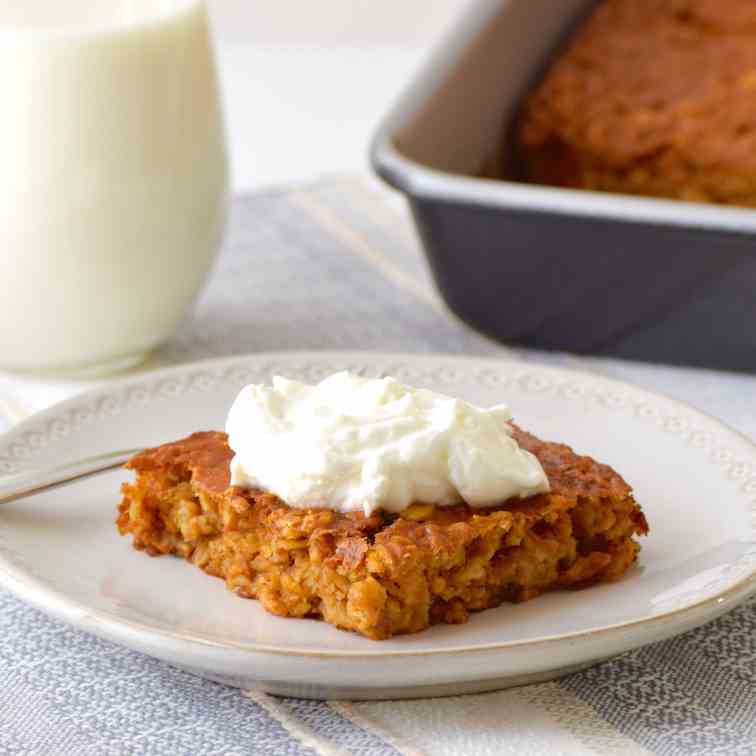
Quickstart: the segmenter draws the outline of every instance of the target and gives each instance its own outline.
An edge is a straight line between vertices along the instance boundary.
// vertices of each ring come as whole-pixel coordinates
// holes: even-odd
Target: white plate
[[[376,643],[313,620],[282,619],[265,613],[256,602],[237,599],[221,583],[180,559],[151,559],[133,550],[128,539],[118,537],[114,524],[119,485],[126,473],[116,472],[0,508],[0,581],[26,601],[73,625],[207,677],[230,684],[301,696],[366,698],[399,697],[479,691],[553,677],[635,647],[690,629],[734,607],[756,589],[756,448],[746,438],[685,405],[612,380],[533,364],[460,358],[326,353],[260,355],[186,366],[129,380],[69,401],[36,416],[0,438],[0,474],[140,445],[156,445],[199,429],[222,428],[229,404],[244,383],[266,381],[276,373],[313,382],[342,367],[373,375],[385,374],[484,404],[508,401],[521,425],[546,438],[565,441],[615,467],[632,483],[650,521],[651,535],[644,540],[639,563],[621,582],[576,592],[556,592],[520,605],[507,605],[472,616],[465,626],[437,626],[419,634]]]

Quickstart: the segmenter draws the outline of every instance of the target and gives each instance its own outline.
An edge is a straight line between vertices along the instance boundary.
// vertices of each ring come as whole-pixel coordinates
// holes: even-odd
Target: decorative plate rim
[[[399,363],[403,361],[448,364],[478,366],[482,373],[496,368],[523,371],[522,379],[539,373],[570,380],[564,386],[606,387],[613,390],[595,397],[608,409],[634,409],[641,418],[644,404],[629,404],[630,396],[674,409],[680,414],[661,417],[652,413],[647,418],[662,422],[687,416],[701,420],[706,428],[685,427],[695,446],[695,435],[715,431],[735,438],[752,452],[750,475],[740,487],[752,495],[751,539],[743,542],[756,547],[756,443],[747,436],[714,417],[678,399],[587,370],[532,363],[508,357],[498,358],[435,353],[398,353],[339,351],[279,351],[247,354],[186,363],[120,379],[60,402],[26,419],[0,437],[0,474],[16,472],[20,460],[33,459],[34,453],[83,426],[137,404],[149,404],[151,386],[153,396],[179,395],[191,390],[208,391],[213,385],[198,379],[214,374],[216,381],[228,380],[240,367],[256,365],[256,372],[269,374],[275,362],[325,363],[332,362],[328,372],[341,368],[363,368],[368,362]],[[468,654],[548,645],[564,641],[621,635],[624,631],[642,626],[658,628],[673,618],[689,617],[695,626],[699,615],[712,619],[756,594],[756,548],[752,549],[735,564],[743,563],[747,574],[718,593],[650,617],[632,619],[591,629],[525,639],[440,648],[340,650],[318,650],[230,640],[218,641],[192,634],[171,631],[88,607],[57,590],[26,581],[24,570],[13,565],[3,554],[0,537],[0,585],[28,603],[64,621],[75,624],[84,617],[90,630],[113,639],[142,638],[142,646],[170,642],[216,649],[309,658],[386,658]],[[130,400],[120,403],[112,398],[125,392]],[[534,392],[552,388],[547,384],[533,387]],[[722,465],[730,465],[731,458],[723,453]],[[742,473],[744,462],[734,463]],[[61,417],[71,418],[61,425]],[[623,393],[629,403],[621,402]]]

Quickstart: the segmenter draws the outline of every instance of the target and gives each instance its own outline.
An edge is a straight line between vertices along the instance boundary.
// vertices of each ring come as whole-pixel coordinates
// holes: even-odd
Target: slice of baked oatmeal
[[[520,446],[536,455],[550,480],[551,492],[526,499],[509,500],[488,509],[472,509],[465,505],[438,508],[431,504],[413,504],[398,515],[378,512],[369,517],[361,513],[343,514],[326,509],[292,509],[271,493],[230,487],[229,463],[233,455],[224,432],[205,432],[137,454],[126,466],[138,474],[134,484],[124,484],[117,525],[121,534],[132,534],[134,547],[154,555],[173,554],[184,557],[209,574],[222,578],[239,597],[257,598],[268,611],[281,616],[321,618],[334,625],[377,639],[419,631],[436,622],[464,623],[470,612],[497,606],[504,601],[525,601],[547,590],[617,580],[635,560],[639,547],[633,536],[648,533],[646,520],[627,483],[613,470],[560,444],[544,442],[515,427],[515,437]]]

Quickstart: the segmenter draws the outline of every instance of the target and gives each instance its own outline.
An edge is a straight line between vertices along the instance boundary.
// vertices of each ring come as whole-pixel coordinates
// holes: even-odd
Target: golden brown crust
[[[140,452],[127,463],[126,467],[139,473],[157,470],[186,468],[190,471],[193,483],[212,493],[223,493],[230,485],[230,473],[229,466],[233,453],[228,446],[226,433],[213,431],[195,433],[184,439]]]
[[[476,511],[466,506],[436,507],[424,503],[411,506],[399,516],[377,513],[368,518],[360,513],[341,514],[325,509],[292,509],[271,494],[228,487],[228,467],[231,456],[224,433],[203,433],[138,454],[127,466],[138,473],[137,483],[124,485],[118,520],[119,532],[132,535],[135,547],[154,555],[171,553],[186,557],[210,574],[219,576],[240,596],[258,598],[268,611],[285,616],[318,616],[335,625],[378,639],[421,630],[433,622],[463,623],[469,612],[495,606],[505,600],[523,601],[551,588],[577,586],[619,578],[635,559],[638,548],[632,535],[647,533],[647,524],[627,485],[615,471],[560,444],[546,443],[515,427],[517,441],[540,459],[553,487],[551,493]]]
[[[756,198],[756,5],[742,0],[603,0],[570,41],[526,104],[516,137],[527,180],[562,186],[754,206]]]
[[[611,497],[621,499],[630,495],[632,489],[617,472],[607,465],[599,463],[590,457],[578,455],[567,445],[551,442],[545,442],[513,425],[515,439],[519,446],[534,454],[539,460],[549,480],[551,494],[573,498],[579,496],[595,498]]]

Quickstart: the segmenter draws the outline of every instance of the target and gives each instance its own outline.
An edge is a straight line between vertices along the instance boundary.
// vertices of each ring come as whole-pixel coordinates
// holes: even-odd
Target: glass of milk
[[[101,374],[136,364],[172,334],[199,292],[219,249],[224,229],[228,192],[225,136],[207,11],[203,0],[0,0],[0,266],[0,369],[39,373]]]

